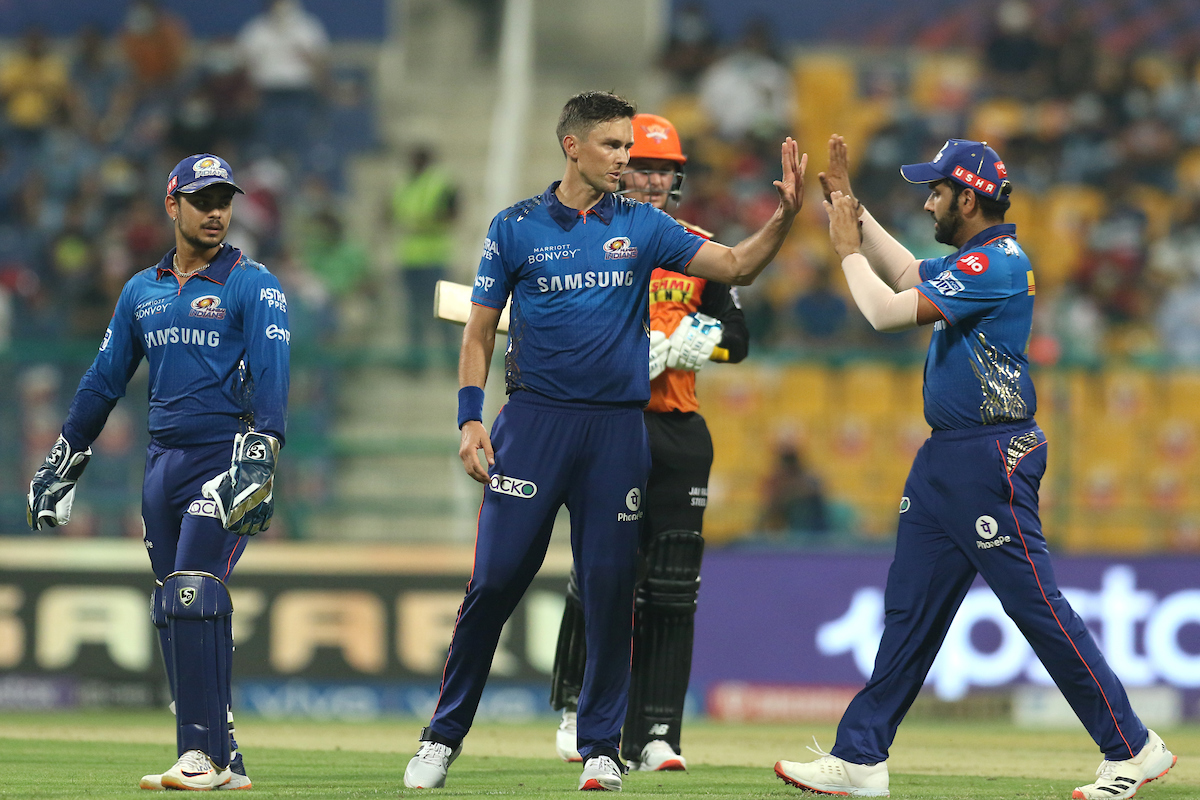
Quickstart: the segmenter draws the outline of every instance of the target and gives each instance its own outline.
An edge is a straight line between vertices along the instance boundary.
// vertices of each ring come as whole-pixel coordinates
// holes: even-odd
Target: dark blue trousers
[[[249,538],[239,536],[223,529],[214,504],[201,496],[201,488],[206,481],[229,469],[233,443],[190,448],[167,448],[153,441],[148,446],[143,486],[142,515],[145,528],[144,539],[155,576],[161,582],[172,572],[182,570],[209,572],[223,581],[227,581]]]
[[[935,431],[918,452],[904,489],[895,555],[885,588],[885,628],[870,681],[851,703],[841,720],[832,754],[852,763],[871,764],[886,760],[898,726],[920,690],[951,623],[976,574],[983,576],[1108,760],[1131,759],[1147,742],[1147,730],[1131,707],[1124,689],[1082,621],[1058,590],[1039,519],[1037,495],[1046,464],[1046,438],[1038,426],[1028,421],[961,431]]]
[[[498,417],[491,433],[496,460],[480,511],[473,570],[452,639],[439,701],[430,725],[431,732],[452,743],[463,739],[472,724],[502,629],[543,562],[558,509],[565,503],[570,513],[572,550],[584,614],[588,658],[578,708],[578,750],[586,760],[594,750],[617,750],[628,697],[634,591],[641,500],[651,463],[642,409],[559,402],[525,392],[515,392]]]

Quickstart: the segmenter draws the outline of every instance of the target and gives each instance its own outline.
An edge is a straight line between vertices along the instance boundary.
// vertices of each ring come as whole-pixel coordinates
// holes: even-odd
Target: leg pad
[[[556,710],[576,711],[583,681],[586,658],[586,646],[583,609],[579,596],[576,574],[573,567],[569,579],[563,618],[561,623],[551,681],[551,705]]]
[[[168,576],[161,590],[169,637],[170,662],[174,673],[171,684],[175,692],[178,748],[180,754],[194,749],[205,753],[222,769],[230,763],[230,738],[228,728],[232,634],[231,624],[232,604],[228,590],[220,579],[206,572],[176,572]]]

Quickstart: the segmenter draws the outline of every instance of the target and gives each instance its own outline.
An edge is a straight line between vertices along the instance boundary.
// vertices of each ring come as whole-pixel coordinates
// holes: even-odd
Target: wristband
[[[482,421],[482,416],[484,397],[484,389],[477,386],[466,386],[461,388],[458,393],[458,427],[461,429],[465,422],[473,420]]]

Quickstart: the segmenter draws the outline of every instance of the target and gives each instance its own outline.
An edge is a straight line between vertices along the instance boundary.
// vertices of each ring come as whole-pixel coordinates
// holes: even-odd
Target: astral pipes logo
[[[489,482],[489,487],[495,492],[525,499],[533,498],[538,490],[536,484],[530,481],[505,476],[496,473]]]

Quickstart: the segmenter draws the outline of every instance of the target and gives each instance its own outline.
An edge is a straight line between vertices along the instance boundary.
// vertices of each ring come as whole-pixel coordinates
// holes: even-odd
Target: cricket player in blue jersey
[[[747,285],[773,260],[801,206],[805,160],[790,137],[781,145],[782,180],[774,182],[781,198],[775,214],[760,230],[732,248],[699,237],[656,207],[616,195],[633,143],[633,105],[610,93],[588,92],[569,99],[560,117],[556,135],[567,161],[564,176],[541,193],[498,214],[491,224],[477,276],[459,362],[460,456],[469,475],[486,485],[479,518],[474,567],[454,632],[437,707],[403,778],[408,788],[442,787],[476,712],[502,628],[544,560],[557,510],[565,503],[571,515],[571,540],[579,594],[584,614],[587,661],[578,702],[577,745],[584,764],[578,787],[584,790],[621,790],[623,768],[617,751],[629,687],[635,573],[643,495],[651,462],[642,409],[650,399],[648,289],[653,268],[661,267],[730,284]],[[482,423],[483,392],[501,311],[510,297],[512,304],[504,374],[509,399],[488,435]]]
[[[1057,587],[1039,517],[1038,490],[1046,464],[1047,440],[1035,421],[1036,401],[1026,350],[1031,331],[1035,289],[1033,268],[1017,241],[1015,225],[1003,223],[1011,187],[1003,161],[986,143],[951,138],[930,162],[900,167],[905,180],[931,187],[924,209],[933,215],[935,239],[958,249],[948,256],[918,261],[852,198],[845,141],[835,135],[830,142],[830,171],[822,174],[832,241],[856,304],[876,330],[893,331],[934,324],[924,377],[924,415],[933,432],[917,454],[902,494],[895,556],[885,588],[885,625],[872,676],[842,717],[833,749],[811,763],[779,761],[774,770],[785,782],[816,793],[855,796],[888,796],[887,755],[899,724],[921,688],[958,608],[978,573],[986,580],[1104,755],[1094,783],[1074,789],[1073,799],[1131,798],[1142,785],[1166,774],[1176,761],[1159,736],[1144,726],[1087,628]]]
[[[234,740],[230,704],[232,638],[230,597],[226,584],[251,535],[268,528],[273,512],[273,473],[285,431],[290,339],[284,295],[276,278],[263,266],[224,242],[231,218],[233,196],[240,191],[229,165],[217,156],[202,154],[185,158],[170,172],[164,206],[174,225],[176,246],[156,265],[137,273],[124,287],[94,363],[82,379],[57,442],[31,482],[27,510],[29,525],[36,530],[68,523],[76,485],[90,457],[90,448],[143,358],[149,366],[149,443],[142,496],[144,540],[156,579],[150,614],[159,633],[176,718],[179,761],[166,772],[144,776],[141,789],[247,789],[252,786]]]

